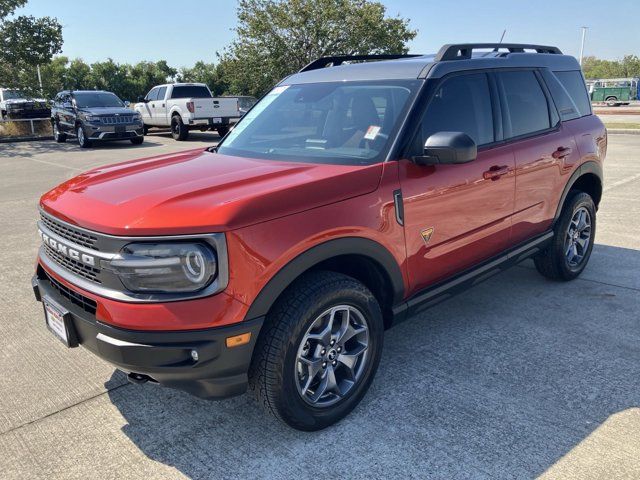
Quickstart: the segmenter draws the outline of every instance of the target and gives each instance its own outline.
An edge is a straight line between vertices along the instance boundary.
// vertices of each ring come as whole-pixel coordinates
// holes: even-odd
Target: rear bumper
[[[199,397],[209,399],[220,399],[245,393],[248,383],[248,371],[253,351],[264,318],[260,318],[225,327],[188,331],[138,331],[117,328],[98,321],[87,306],[77,301],[76,292],[63,290],[46,275],[39,274],[34,276],[32,282],[36,298],[39,302],[45,296],[53,300],[69,312],[77,343],[128,374],[130,379],[149,380],[171,388],[182,390]],[[251,332],[250,343],[232,348],[226,347],[226,337]],[[193,359],[192,351],[197,352],[197,361]]]
[[[229,126],[236,123],[239,119],[239,117],[209,117],[205,118],[190,118],[188,121],[188,125],[192,127],[202,127],[207,126],[212,128]]]

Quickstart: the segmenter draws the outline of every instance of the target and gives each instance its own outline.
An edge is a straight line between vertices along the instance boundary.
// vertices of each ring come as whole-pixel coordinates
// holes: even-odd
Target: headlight
[[[100,122],[100,117],[93,115],[86,114],[85,116],[84,114],[84,119],[89,122]]]
[[[134,122],[138,122],[141,121],[141,117],[140,113],[134,113],[132,117]]]
[[[127,289],[133,292],[156,292],[160,293],[181,292],[195,292],[206,287],[215,279],[217,272],[217,263],[215,254],[207,245],[199,243],[132,243],[125,246],[117,257],[111,260],[106,267],[117,275]]]

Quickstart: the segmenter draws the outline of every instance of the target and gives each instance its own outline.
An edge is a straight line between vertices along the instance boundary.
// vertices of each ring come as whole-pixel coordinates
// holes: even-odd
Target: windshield
[[[403,116],[420,83],[417,79],[409,81],[359,82],[338,82],[277,86],[257,104],[236,126],[227,136],[218,149],[219,153],[230,155],[269,159],[350,164],[371,164],[382,160],[398,128],[398,119]]]
[[[81,93],[74,93],[74,95],[77,107],[82,108],[107,107],[124,107],[123,103],[115,94],[107,92],[86,92]]]
[[[3,92],[3,96],[5,100],[16,99],[26,99],[26,96],[19,91],[15,90],[6,90]]]

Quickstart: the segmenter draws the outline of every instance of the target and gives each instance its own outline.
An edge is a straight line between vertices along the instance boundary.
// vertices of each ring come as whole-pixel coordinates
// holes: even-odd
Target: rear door
[[[427,138],[434,133],[443,131],[464,132],[474,139],[479,148],[476,160],[465,164],[420,166],[408,159],[400,161],[400,179],[404,210],[404,219],[409,274],[413,290],[420,289],[477,264],[507,249],[511,245],[510,232],[514,203],[515,184],[513,151],[510,147],[496,142],[500,137],[497,94],[494,82],[488,73],[466,73],[445,78],[436,88],[425,112],[420,131],[413,143],[415,152],[421,152]]]
[[[512,235],[513,243],[517,244],[543,233],[551,227],[563,186],[564,178],[571,170],[579,156],[572,132],[561,124],[558,112],[540,73],[534,70],[521,69],[496,72],[496,76],[502,107],[504,135],[514,154],[516,171],[515,186],[515,199]]]

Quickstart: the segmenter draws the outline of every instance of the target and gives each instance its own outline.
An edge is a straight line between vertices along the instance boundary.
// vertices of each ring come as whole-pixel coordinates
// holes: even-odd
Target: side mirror
[[[477,147],[474,141],[467,134],[460,132],[439,132],[432,135],[426,140],[424,148],[423,155],[413,157],[414,162],[419,165],[454,164],[468,163],[476,159],[477,155]]]
[[[126,108],[129,108],[131,104],[130,101],[124,101],[124,104]]]
[[[147,102],[146,98],[142,96],[138,96],[137,100],[139,104],[140,103],[147,103]]]
[[[64,102],[63,104],[63,108],[67,109],[71,109],[73,108],[73,104],[70,102]]]

